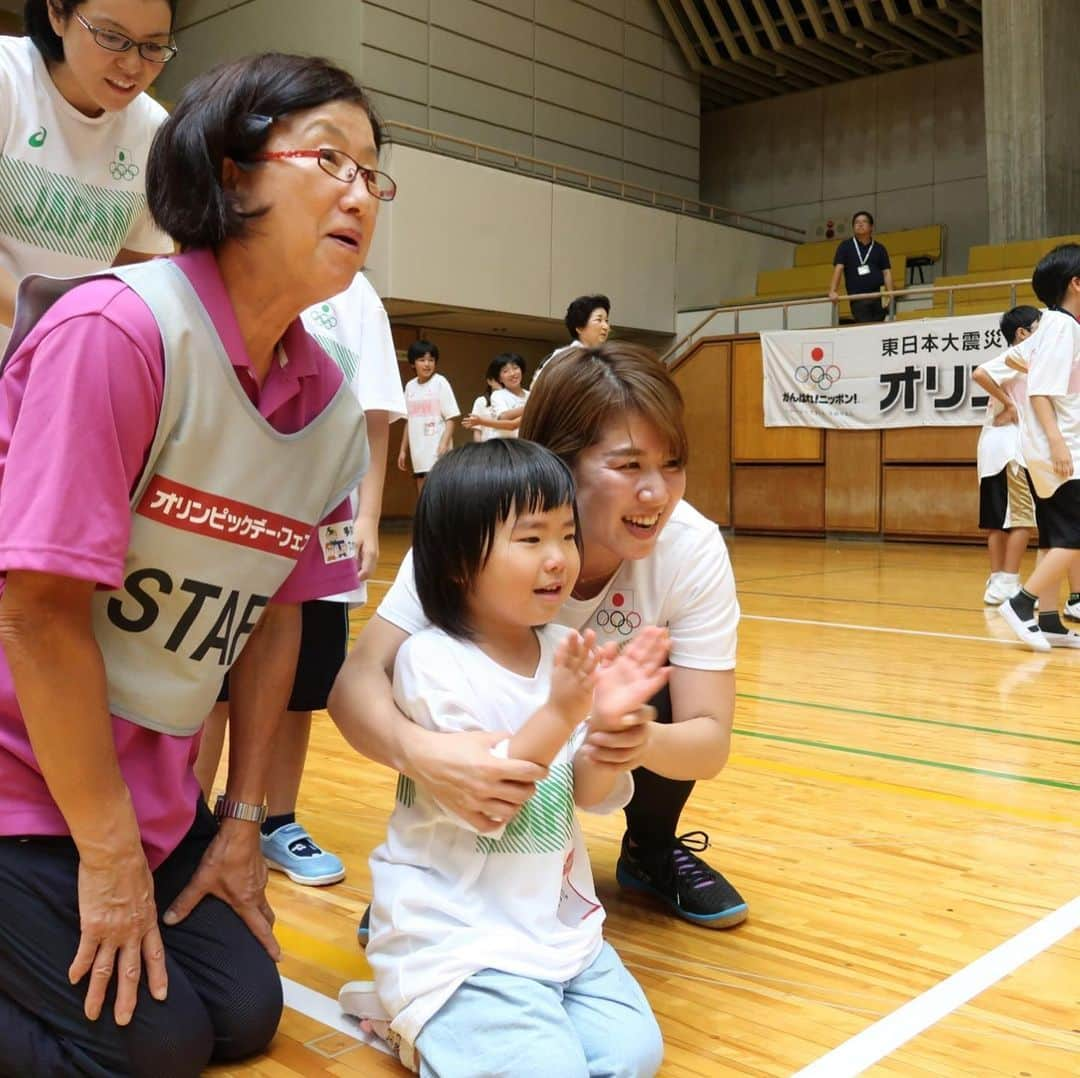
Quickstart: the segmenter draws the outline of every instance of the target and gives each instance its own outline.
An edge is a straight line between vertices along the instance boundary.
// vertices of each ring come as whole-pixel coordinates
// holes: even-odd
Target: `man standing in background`
[[[888,292],[893,290],[890,258],[885,247],[873,239],[874,217],[869,211],[857,211],[852,220],[853,237],[839,243],[834,259],[834,270],[829,290],[829,298],[834,302],[839,300],[838,286],[843,273],[847,295],[852,297],[871,293],[873,298],[858,300],[852,298],[850,303],[853,320],[858,323],[883,322],[888,311],[878,295],[883,284]]]

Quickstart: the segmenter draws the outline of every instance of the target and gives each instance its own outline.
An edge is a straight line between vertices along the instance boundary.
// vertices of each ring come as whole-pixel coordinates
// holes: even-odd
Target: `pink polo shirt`
[[[32,570],[92,581],[104,588],[120,588],[131,528],[130,498],[152,442],[162,401],[164,358],[158,326],[144,303],[118,279],[106,279],[82,285],[58,301],[32,330],[0,376],[0,571]],[[234,313],[212,253],[201,251],[175,257],[213,321],[242,387],[268,423],[283,434],[296,433],[322,412],[343,380],[339,369],[295,320],[282,339],[287,364],[274,363],[261,388],[257,384]],[[192,769],[201,736],[166,736],[111,716],[120,767],[131,793],[150,867],[155,869],[173,850],[191,825],[199,792]],[[0,835],[64,835],[70,832],[38,768],[15,695],[10,669],[0,650]],[[310,542],[272,601],[290,604],[346,591],[357,585],[356,566],[351,559],[325,565],[319,542]],[[347,500],[325,518],[324,524],[350,519]]]

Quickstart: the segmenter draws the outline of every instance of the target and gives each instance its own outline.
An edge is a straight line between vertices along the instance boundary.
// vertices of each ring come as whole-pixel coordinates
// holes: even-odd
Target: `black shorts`
[[[994,475],[980,479],[980,505],[979,528],[987,530],[1009,530],[1015,528],[1030,528],[1035,526],[1033,499],[1025,470],[1010,465]]]
[[[347,603],[313,600],[301,604],[302,632],[297,668],[287,710],[300,712],[320,710],[326,707],[329,693],[347,654],[349,631],[349,607]],[[218,697],[218,702],[227,702],[229,698],[229,685],[227,674]]]
[[[1035,498],[1035,514],[1039,535],[1039,549],[1080,549],[1080,480],[1067,480],[1047,499]]]

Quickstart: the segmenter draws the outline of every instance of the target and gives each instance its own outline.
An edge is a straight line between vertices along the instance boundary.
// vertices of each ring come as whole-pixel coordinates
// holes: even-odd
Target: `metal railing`
[[[937,286],[933,283],[851,297],[842,294],[838,301],[831,300],[828,295],[785,299],[748,304],[723,306],[713,309],[661,356],[661,360],[669,366],[675,364],[696,341],[698,334],[718,316],[734,315],[734,328],[729,333],[740,334],[740,316],[750,312],[757,314],[778,309],[782,312],[780,329],[789,329],[789,309],[814,305],[832,304],[830,326],[838,326],[839,304],[855,300],[873,299],[877,296],[889,300],[889,315],[895,317],[898,301],[918,296],[946,293],[947,298],[945,315],[935,315],[928,308],[927,317],[954,316],[955,310],[956,294],[983,289],[1009,287],[1009,307],[1016,306],[1017,287],[1030,286],[1030,278]],[[756,328],[744,332],[758,332]]]
[[[688,198],[548,160],[429,130],[399,121],[388,121],[386,126],[408,137],[395,139],[403,144],[459,158],[469,159],[477,163],[633,202],[793,242],[803,242],[806,235],[805,230],[715,204]]]

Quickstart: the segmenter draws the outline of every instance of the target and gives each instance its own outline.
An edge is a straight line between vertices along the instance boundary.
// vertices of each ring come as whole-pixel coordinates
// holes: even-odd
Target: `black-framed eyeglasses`
[[[397,184],[387,173],[365,167],[343,151],[327,147],[315,149],[264,152],[253,155],[251,160],[264,161],[293,158],[314,158],[325,173],[345,184],[352,184],[358,176],[362,176],[367,190],[375,198],[381,201],[392,201],[397,193]]]
[[[129,51],[133,47],[137,49],[142,58],[152,63],[165,64],[174,58],[179,50],[175,46],[149,42],[137,42],[121,32],[105,28],[95,27],[76,11],[74,15],[81,25],[91,34],[97,45],[108,51],[120,53]]]

